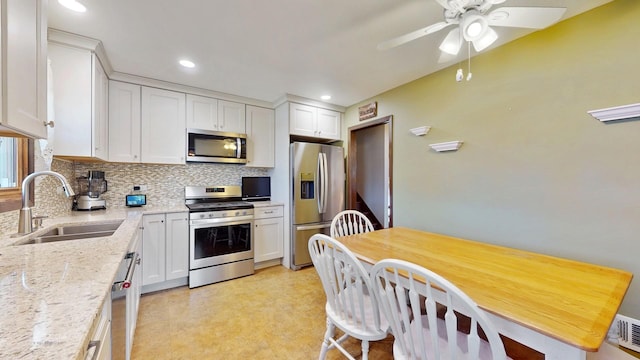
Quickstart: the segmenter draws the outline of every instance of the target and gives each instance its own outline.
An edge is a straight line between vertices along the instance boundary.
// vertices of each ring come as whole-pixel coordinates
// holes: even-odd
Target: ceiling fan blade
[[[446,9],[450,9],[452,8],[449,3],[449,0],[435,0],[436,2],[444,8]]]
[[[501,7],[490,12],[487,16],[488,23],[492,26],[514,27],[540,29],[547,27],[560,20],[566,11],[566,8],[536,7]]]
[[[445,52],[440,52],[440,57],[439,55],[438,63],[448,63],[453,61],[457,59],[457,57],[456,55],[452,55]]]
[[[457,55],[459,52],[463,42],[463,39],[460,32],[460,27],[456,27],[450,31],[440,45],[439,48],[442,52],[452,55]]]
[[[429,26],[411,32],[389,40],[379,43],[377,47],[378,50],[386,50],[402,45],[406,43],[435,32],[440,30],[453,23],[442,22],[438,22]]]

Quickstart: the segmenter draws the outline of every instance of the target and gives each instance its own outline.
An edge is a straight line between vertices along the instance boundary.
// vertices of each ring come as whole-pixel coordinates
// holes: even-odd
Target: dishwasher
[[[141,272],[140,263],[141,243],[137,235],[129,250],[121,263],[112,287],[111,298],[111,328],[112,360],[129,360],[131,354],[139,304],[141,284]]]

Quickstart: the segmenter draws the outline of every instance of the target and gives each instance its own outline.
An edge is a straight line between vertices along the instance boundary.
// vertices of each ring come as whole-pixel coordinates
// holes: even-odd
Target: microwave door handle
[[[236,147],[237,149],[236,154],[236,158],[241,158],[242,151],[242,147],[241,140],[238,136],[238,138],[236,138]]]

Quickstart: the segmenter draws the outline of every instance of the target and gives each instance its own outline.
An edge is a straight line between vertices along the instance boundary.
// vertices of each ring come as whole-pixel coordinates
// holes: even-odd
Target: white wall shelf
[[[431,127],[429,126],[420,126],[422,127],[418,127],[410,129],[410,132],[414,134],[416,136],[422,136],[426,135],[429,131]]]
[[[603,122],[636,118],[640,118],[640,103],[633,104],[601,109],[588,111],[588,113],[598,120]]]
[[[429,144],[429,146],[437,152],[454,151],[458,150],[461,146],[463,142],[464,141],[449,141],[451,142],[446,142],[433,144]]]

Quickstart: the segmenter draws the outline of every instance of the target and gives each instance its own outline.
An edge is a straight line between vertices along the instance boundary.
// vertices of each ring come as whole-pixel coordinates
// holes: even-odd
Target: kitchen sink
[[[15,244],[17,245],[36,244],[70,240],[85,239],[90,238],[111,236],[116,231],[123,221],[118,221],[114,222],[76,225],[58,226],[36,236],[30,237]]]

